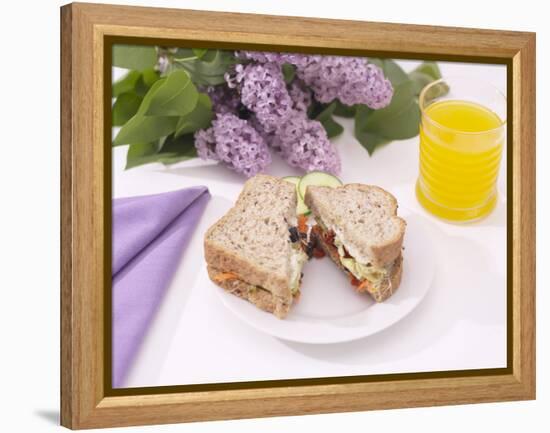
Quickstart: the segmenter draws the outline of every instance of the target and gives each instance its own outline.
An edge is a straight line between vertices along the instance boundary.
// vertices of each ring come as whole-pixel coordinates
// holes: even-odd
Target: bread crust
[[[396,292],[400,285],[402,277],[402,256],[400,253],[394,263],[390,274],[390,278],[382,282],[378,289],[368,282],[364,290],[360,290],[360,292],[367,291],[376,302],[383,302]],[[337,249],[333,246],[328,244],[323,235],[323,231],[320,226],[316,226],[315,230],[318,244],[329,257],[336,263],[338,267],[348,275],[351,275],[348,269],[344,267],[340,260],[340,256]]]
[[[265,311],[274,314],[278,319],[283,319],[288,315],[292,302],[296,300],[299,296],[299,291],[289,299],[279,297],[268,291],[246,282],[240,279],[230,279],[221,281],[215,277],[226,272],[222,271],[211,266],[207,266],[208,275],[213,282],[228,292],[250,302],[257,307]]]
[[[264,287],[276,296],[291,302],[292,296],[288,280],[285,276],[267,271],[257,266],[253,263],[225,248],[205,238],[204,245],[205,259],[208,266],[217,269],[222,269],[226,272],[233,272],[239,275],[245,276],[246,280],[250,285]]]
[[[305,194],[304,201],[317,221],[322,221],[322,211],[312,197],[313,192],[340,188],[347,189],[353,189],[366,192],[376,190],[386,196],[392,204],[390,217],[399,225],[400,229],[398,233],[395,237],[377,245],[373,245],[369,247],[372,252],[371,257],[373,265],[382,267],[396,260],[401,253],[402,246],[404,238],[406,226],[406,221],[397,215],[398,204],[396,199],[392,194],[380,187],[373,185],[368,185],[355,183],[351,183],[337,188],[333,188],[320,186],[308,186]]]
[[[234,272],[245,277],[247,282],[255,286],[264,287],[276,296],[286,300],[291,304],[292,294],[289,285],[288,275],[282,272],[278,269],[268,269],[258,266],[253,262],[231,250],[228,249],[211,239],[211,233],[217,228],[225,224],[231,214],[249,190],[255,188],[255,182],[263,179],[280,182],[279,187],[288,189],[288,194],[291,201],[289,207],[293,212],[296,206],[295,186],[291,184],[274,177],[266,175],[258,175],[248,180],[245,184],[232,208],[206,231],[204,238],[204,252],[205,260],[209,266],[218,269],[222,269],[226,272]]]

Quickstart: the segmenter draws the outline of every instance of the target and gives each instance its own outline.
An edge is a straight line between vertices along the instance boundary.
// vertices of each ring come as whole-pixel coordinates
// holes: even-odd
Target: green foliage
[[[195,54],[193,50],[183,49],[178,49],[173,58],[174,61],[172,67],[176,69],[183,69],[188,72],[193,82],[197,85],[216,85],[225,83],[224,75],[227,71],[229,67],[237,62],[232,52],[220,50],[207,50],[200,58]]]
[[[433,81],[437,80],[441,78],[441,73],[438,66],[435,62],[424,62],[415,69],[409,73],[409,77],[414,84],[414,90],[417,97],[425,86]]]
[[[380,67],[384,73],[385,77],[390,80],[393,86],[396,86],[409,79],[407,75],[403,70],[394,60],[388,59],[369,59],[369,62],[374,64]]]
[[[184,116],[193,111],[197,103],[198,97],[198,92],[195,86],[191,81],[188,74],[184,71],[180,70],[175,70],[163,80],[161,84],[152,95],[149,104],[145,113],[148,116]]]
[[[154,84],[145,96],[137,112],[120,130],[114,140],[113,145],[117,145],[139,143],[150,143],[170,134],[174,131],[178,121],[178,117],[174,116],[150,116],[146,115],[152,100],[156,93],[167,79],[161,79]]]
[[[322,124],[326,131],[329,138],[331,138],[340,135],[343,131],[342,125],[338,123],[334,120],[332,116],[336,107],[336,101],[334,101],[321,111],[315,118],[317,120]]]
[[[282,66],[282,72],[284,77],[285,83],[290,84],[294,78],[296,73],[296,69],[294,65],[288,63],[284,63]]]
[[[212,105],[209,95],[201,93],[199,94],[197,103],[193,111],[186,116],[182,116],[178,122],[175,133],[176,137],[196,131],[200,129],[204,129],[209,127],[213,116]]]
[[[197,157],[193,136],[196,131],[210,127],[213,116],[212,102],[207,94],[199,92],[200,86],[225,85],[224,74],[238,61],[232,51],[182,48],[172,49],[143,46],[115,45],[113,49],[113,65],[131,70],[113,85],[112,125],[121,127],[113,142],[114,146],[129,144],[126,169],[153,162],[169,164]],[[392,59],[369,59],[382,69],[386,77],[392,82],[394,93],[390,104],[383,109],[373,110],[364,105],[347,106],[336,100],[329,104],[321,104],[315,101],[308,111],[308,116],[319,121],[325,129],[330,139],[343,133],[343,126],[335,120],[335,116],[355,119],[354,133],[356,138],[371,155],[378,146],[394,140],[407,139],[417,135],[420,121],[420,111],[418,105],[418,95],[425,86],[442,76],[435,62],[424,62],[408,74]],[[283,74],[287,85],[295,78],[296,68],[289,64],[283,64]],[[156,67],[159,56],[167,61],[168,67],[159,72]],[[446,92],[449,88],[442,86],[433,91]]]
[[[383,70],[386,77],[391,81],[394,88],[394,93],[390,104],[385,108],[378,110],[373,110],[364,105],[356,105],[354,135],[371,156],[377,147],[393,140],[409,139],[419,134],[420,112],[417,98],[419,93],[426,84],[440,78],[440,70],[434,62],[425,62],[409,74],[405,73],[392,59],[371,59],[370,61],[378,66]]]
[[[205,55],[208,50],[206,49],[192,49],[193,53],[196,57],[200,59],[201,58]]]
[[[154,143],[133,144],[129,146],[127,155],[126,168],[127,169],[133,168],[138,166],[158,161],[161,157],[172,157],[174,154],[162,155],[158,154],[159,149],[158,142],[152,142]]]
[[[131,92],[135,90],[137,84],[141,77],[141,73],[138,71],[129,71],[126,75],[114,83],[112,87],[112,96],[117,97],[124,93]]]
[[[343,104],[338,100],[335,101],[336,105],[333,114],[337,116],[343,117],[346,118],[352,118],[355,116],[356,110],[356,106],[350,106]]]
[[[113,85],[113,97],[116,98],[112,108],[113,126],[122,126],[112,143],[114,146],[129,144],[126,169],[154,162],[169,164],[197,157],[193,135],[197,130],[209,127],[213,116],[212,104],[208,95],[199,92],[187,69],[179,67],[170,69],[162,76],[152,68],[152,57],[147,61],[138,62],[134,57],[139,55],[137,50],[119,49],[117,66],[129,66],[131,61],[136,69],[131,71]],[[207,50],[192,50],[184,51],[178,50],[173,56],[185,54],[192,58],[191,62],[202,61],[200,66],[194,65],[197,69],[209,71],[211,79],[216,73],[223,75],[220,65],[227,56],[218,56],[218,50],[209,55]]]
[[[128,92],[120,95],[116,100],[113,106],[112,111],[112,126],[122,126],[136,114],[139,108],[143,98],[139,96],[133,92]]]
[[[167,137],[167,138],[162,145],[160,151],[167,154],[171,154],[174,156],[165,157],[160,161],[166,164],[170,164],[190,159],[197,157],[197,152],[195,147],[193,134],[186,134],[178,137],[172,136]]]
[[[167,165],[197,157],[192,133],[176,138],[170,136],[156,142],[141,144],[133,144],[129,146],[127,156],[126,169],[128,169],[142,165],[157,162]]]
[[[117,45],[114,44],[112,54],[112,62],[113,66],[139,71],[154,67],[157,61],[157,52],[155,47],[151,46],[118,45]]]
[[[159,73],[153,69],[147,69],[142,71],[139,79],[137,82],[134,90],[139,96],[144,97],[153,84],[161,78]]]

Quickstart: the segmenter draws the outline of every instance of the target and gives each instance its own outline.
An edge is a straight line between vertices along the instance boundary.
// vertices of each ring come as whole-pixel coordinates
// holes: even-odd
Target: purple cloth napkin
[[[117,199],[113,200],[113,212],[112,225],[113,229],[112,298],[112,388],[122,387],[128,371],[152,319],[180,261],[182,252],[187,244],[202,214],[210,196],[206,187],[199,186],[161,194]]]

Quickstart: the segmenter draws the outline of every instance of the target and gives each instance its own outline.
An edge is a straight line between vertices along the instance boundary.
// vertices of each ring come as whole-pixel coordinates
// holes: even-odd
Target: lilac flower
[[[239,59],[249,60],[253,60],[257,62],[262,63],[274,62],[279,63],[281,59],[281,54],[274,52],[250,51],[236,51],[235,56]]]
[[[270,62],[280,64],[289,63],[295,65],[297,69],[297,74],[313,91],[317,100],[323,103],[329,103],[336,99],[347,105],[364,104],[374,109],[384,108],[390,103],[393,93],[393,89],[389,80],[385,79],[382,70],[375,65],[368,63],[367,59],[358,57],[314,55],[287,53],[276,53],[249,51],[240,51],[237,55],[241,58],[247,59],[266,64]]]
[[[257,64],[237,65],[235,71],[236,73],[234,81],[239,87],[241,97],[241,101],[249,110],[253,112],[265,131],[269,133],[275,131],[279,125],[287,121],[293,114],[293,102],[288,92],[281,69],[280,65],[273,63],[255,63]]]
[[[262,137],[264,141],[268,146],[272,147],[273,142],[276,135],[276,131],[269,132],[269,133],[265,131],[262,125],[254,114],[249,119],[247,119],[248,124],[256,130]]]
[[[237,58],[255,61],[261,63],[277,63],[280,65],[287,63],[299,66],[305,65],[308,61],[308,55],[296,53],[277,53],[273,52],[251,51],[237,51],[235,54]]]
[[[264,170],[271,162],[271,156],[267,146],[261,135],[243,119],[239,118],[232,113],[218,114],[211,128],[195,132],[195,144],[197,152],[202,159],[211,159],[224,162],[229,168],[250,177]]]
[[[216,153],[216,145],[213,128],[211,127],[207,129],[202,129],[195,132],[194,137],[194,144],[197,150],[197,153],[200,158],[204,160],[219,160],[219,159]]]
[[[339,156],[320,122],[309,119],[303,115],[298,115],[290,118],[288,122],[281,126],[273,140],[272,147],[277,150],[289,165],[300,168],[306,171],[320,170],[334,174],[339,174],[341,169],[341,164]]]
[[[282,53],[280,62],[284,63],[288,63],[294,65],[299,68],[304,67],[310,62],[310,55],[295,53]]]
[[[208,86],[199,90],[206,92],[211,99],[213,111],[218,114],[235,113],[239,107],[240,101],[240,96],[235,90],[221,85],[216,86]]]
[[[336,99],[347,105],[364,104],[374,109],[383,108],[390,103],[393,93],[393,89],[389,80],[385,78],[382,71],[376,65],[368,64],[365,58],[332,56],[312,55],[306,65],[297,66],[297,74],[313,91],[316,99],[322,103],[329,103]]]
[[[293,103],[292,108],[296,111],[302,113],[307,113],[307,111],[312,102],[312,97],[311,92],[305,85],[302,81],[298,79],[294,79],[287,87],[288,91]]]

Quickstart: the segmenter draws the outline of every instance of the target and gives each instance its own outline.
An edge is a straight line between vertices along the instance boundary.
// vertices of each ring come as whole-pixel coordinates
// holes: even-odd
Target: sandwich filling
[[[341,241],[336,237],[334,237],[334,246],[337,248],[340,260],[343,266],[359,281],[368,280],[373,286],[378,287],[384,280],[388,279],[394,262],[384,267],[378,267],[368,263],[364,264],[359,262],[348,254]]]
[[[300,246],[295,243],[292,244],[290,259],[290,270],[289,287],[293,296],[300,290],[302,272],[301,271],[304,265],[307,260],[307,256],[303,252]]]
[[[318,236],[323,236],[324,243],[329,248],[334,250],[337,254],[339,260],[342,265],[350,275],[352,284],[359,287],[357,289],[363,289],[368,285],[370,289],[376,291],[386,281],[390,280],[392,270],[395,264],[395,260],[382,267],[373,265],[370,261],[360,261],[353,257],[346,248],[340,237],[332,230],[327,228],[322,222],[318,221]]]

